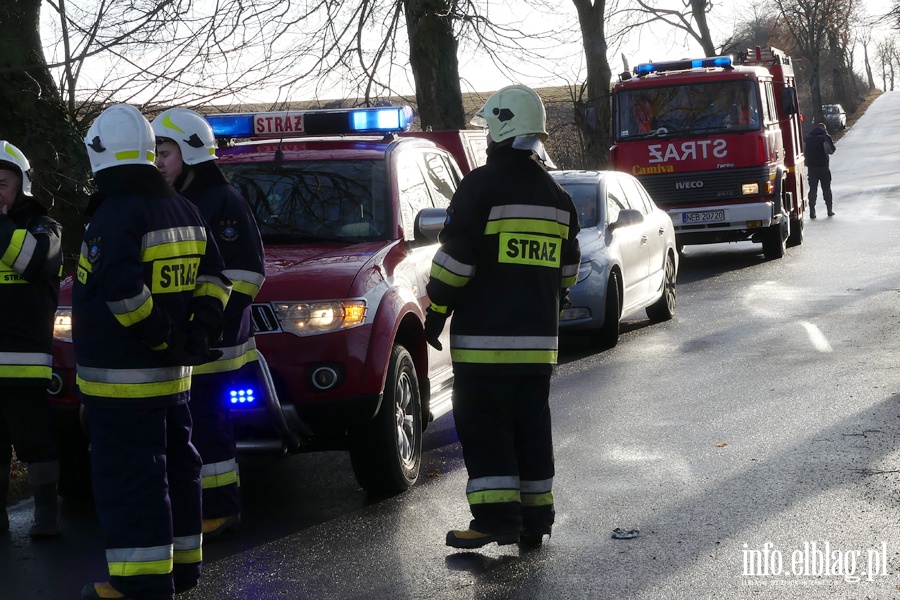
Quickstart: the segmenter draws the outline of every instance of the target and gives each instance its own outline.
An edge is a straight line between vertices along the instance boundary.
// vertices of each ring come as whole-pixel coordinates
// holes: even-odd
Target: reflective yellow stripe
[[[17,365],[13,366],[3,365],[0,368],[0,378],[31,379],[50,379],[52,375],[52,368],[49,366],[25,366]]]
[[[259,291],[260,286],[244,281],[237,280],[232,280],[233,287],[232,291],[244,294],[248,296],[254,300]]]
[[[497,234],[502,232],[529,233],[550,235],[566,239],[568,238],[569,226],[552,221],[529,219],[503,219],[495,221],[488,221],[485,228],[485,235]]]
[[[536,494],[522,493],[521,500],[523,506],[546,506],[554,504],[553,492],[547,492]]]
[[[92,265],[83,253],[79,255],[78,266],[80,268],[82,268],[89,273],[92,272]]]
[[[193,367],[193,374],[198,375],[227,372],[236,370],[251,362],[258,360],[258,352],[255,347],[247,350],[238,356],[229,358],[226,353],[216,361]]]
[[[154,304],[152,296],[148,295],[143,303],[139,307],[134,310],[120,314],[114,313],[115,318],[124,326],[127,327],[131,326],[149,317],[152,312]]]
[[[209,475],[202,477],[202,488],[207,489],[226,486],[237,483],[237,471],[231,471],[226,473]]]
[[[451,347],[451,359],[457,362],[472,363],[506,364],[517,363],[540,364],[556,364],[558,352],[554,350],[488,350],[456,349]]]
[[[109,575],[114,576],[158,575],[163,575],[170,574],[173,569],[173,558],[160,560],[141,562],[108,562]]]
[[[562,280],[562,287],[570,287],[574,286],[577,282],[577,274],[576,276],[566,277],[565,276]]]
[[[190,389],[191,380],[190,376],[170,381],[142,383],[114,383],[87,381],[77,374],[76,382],[82,392],[92,396],[114,398],[145,398],[178,394]]]
[[[171,114],[166,114],[163,118],[161,124],[165,127],[176,131],[183,134],[186,133],[182,129],[171,120]]]
[[[254,300],[265,280],[265,275],[251,271],[243,270],[226,270],[222,272],[232,283],[232,291],[244,294]]]
[[[175,550],[173,556],[173,562],[177,564],[195,564],[202,561],[202,548],[194,548],[196,549],[180,550]]]
[[[25,238],[26,230],[22,229],[15,229],[11,238],[9,245],[0,260],[3,263],[11,267],[15,263],[16,259],[21,251]]]
[[[470,505],[516,502],[520,502],[520,492],[517,490],[487,490],[471,492],[467,494],[468,501]]]
[[[442,314],[446,314],[448,310],[448,306],[438,305],[433,302],[430,305],[431,310],[437,313]]]
[[[431,270],[431,277],[444,283],[452,287],[461,287],[467,284],[471,281],[471,277],[467,277],[456,274],[434,263]]]
[[[190,256],[199,256],[205,254],[207,242],[204,240],[185,240],[183,241],[169,242],[146,247],[142,252],[142,258],[143,262],[149,262],[157,260]]]
[[[227,304],[228,299],[230,295],[230,289],[226,290],[214,283],[207,281],[199,282],[194,290],[193,295],[195,297],[211,297],[217,299],[221,302],[223,307]]]

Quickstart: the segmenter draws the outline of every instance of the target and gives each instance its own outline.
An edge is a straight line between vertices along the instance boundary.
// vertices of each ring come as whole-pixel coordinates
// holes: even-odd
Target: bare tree
[[[713,56],[718,54],[717,49],[730,45],[730,40],[725,40],[717,46],[713,41],[707,19],[708,15],[713,8],[713,0],[680,0],[676,3],[671,0],[635,0],[633,5],[623,8],[623,13],[631,18],[631,27],[639,29],[645,25],[655,22],[662,23],[682,32],[699,44],[706,56]]]

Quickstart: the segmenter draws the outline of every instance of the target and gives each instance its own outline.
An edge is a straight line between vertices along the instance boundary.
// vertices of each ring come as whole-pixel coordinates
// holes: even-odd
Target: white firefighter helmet
[[[544,141],[549,137],[546,128],[546,112],[542,101],[536,92],[527,86],[517,84],[504,87],[489,97],[483,108],[476,112],[471,124],[489,127],[491,139],[495,142],[501,142],[507,139],[530,134],[540,136],[540,140]]]
[[[92,170],[95,173],[111,167],[133,164],[155,166],[155,137],[149,123],[135,107],[123,104],[116,104],[105,109],[92,124],[85,138],[85,144],[87,148]]]
[[[0,163],[8,163],[15,167],[18,171],[22,181],[21,186],[23,195],[32,196],[31,190],[32,186],[31,168],[29,162],[23,153],[14,145],[4,140],[0,140]]]
[[[183,162],[188,165],[192,165],[216,159],[216,140],[211,127],[201,115],[191,110],[183,108],[174,108],[165,111],[155,118],[152,123],[152,129],[158,140],[162,138],[175,142],[180,148]]]

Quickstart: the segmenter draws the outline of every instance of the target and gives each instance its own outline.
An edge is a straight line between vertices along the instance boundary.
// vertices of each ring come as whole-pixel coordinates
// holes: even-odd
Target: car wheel
[[[409,352],[401,346],[395,345],[392,350],[382,402],[378,413],[367,426],[351,434],[350,457],[355,476],[359,484],[366,490],[379,493],[395,493],[404,491],[414,484],[418,477],[422,455],[422,425],[421,398],[415,367]]]
[[[795,247],[801,245],[803,241],[804,229],[804,220],[802,215],[798,218],[791,217],[790,234],[786,242],[787,247]]]
[[[620,329],[620,325],[619,321],[620,317],[621,305],[618,282],[618,276],[616,272],[612,272],[608,281],[606,294],[603,325],[593,335],[594,342],[599,346],[603,348],[611,348],[616,346],[618,341]]]
[[[656,302],[646,308],[646,313],[649,319],[653,322],[661,322],[670,320],[674,317],[676,310],[676,269],[674,259],[671,254],[667,253],[664,271],[665,271],[662,294]]]
[[[763,251],[766,258],[770,260],[782,258],[785,254],[786,250],[786,236],[784,230],[785,223],[783,222],[769,226],[765,234],[763,241]]]

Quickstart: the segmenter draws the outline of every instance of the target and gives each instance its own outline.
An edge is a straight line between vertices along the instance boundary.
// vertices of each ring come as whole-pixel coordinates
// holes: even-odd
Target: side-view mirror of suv
[[[619,212],[617,220],[608,226],[608,230],[612,231],[616,229],[642,223],[644,219],[643,215],[640,211],[633,209],[624,209]]]
[[[447,216],[447,210],[443,208],[427,208],[422,210],[416,215],[415,222],[415,241],[420,244],[438,243],[438,237],[444,226]]]

